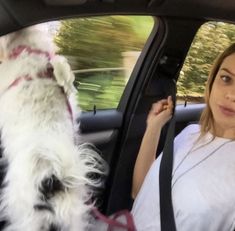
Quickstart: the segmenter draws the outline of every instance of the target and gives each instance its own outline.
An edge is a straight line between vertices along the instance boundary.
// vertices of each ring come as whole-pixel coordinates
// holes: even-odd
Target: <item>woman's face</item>
[[[225,58],[215,78],[214,82],[212,86],[209,102],[210,108],[211,108],[214,120],[215,130],[217,136],[221,136],[227,138],[235,138],[235,53]]]

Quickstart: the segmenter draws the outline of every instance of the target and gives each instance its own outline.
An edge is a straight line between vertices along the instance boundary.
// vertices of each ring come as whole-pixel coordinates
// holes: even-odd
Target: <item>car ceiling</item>
[[[217,20],[229,21],[231,22],[235,21],[235,5],[233,0],[215,0],[211,1],[199,0],[65,0],[67,1],[59,0],[0,0],[0,35],[2,35],[33,24],[50,20],[55,20],[59,18],[64,17],[106,14],[126,14],[130,13],[135,14],[145,14],[162,16],[175,17],[194,19]]]

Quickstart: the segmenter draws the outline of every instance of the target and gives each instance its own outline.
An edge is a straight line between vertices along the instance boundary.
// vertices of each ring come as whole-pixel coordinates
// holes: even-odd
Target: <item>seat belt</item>
[[[173,157],[174,147],[175,125],[175,119],[174,114],[169,124],[162,156],[159,173],[159,180],[160,208],[160,213],[161,231],[176,231],[176,228],[174,216],[174,212],[172,203],[171,186],[172,179]]]

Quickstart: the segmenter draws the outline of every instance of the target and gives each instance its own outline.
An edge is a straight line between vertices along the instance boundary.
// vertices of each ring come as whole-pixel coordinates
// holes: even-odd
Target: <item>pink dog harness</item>
[[[18,57],[23,51],[25,51],[29,54],[33,54],[44,55],[48,58],[49,61],[52,57],[52,56],[49,52],[40,50],[41,49],[34,49],[28,46],[24,45],[19,45],[19,46],[13,49],[9,56],[9,59],[14,59]]]
[[[29,54],[43,55],[47,57],[48,61],[50,61],[53,56],[49,52],[40,50],[41,49],[34,49],[28,46],[22,45],[19,46],[13,49],[9,56],[9,59],[16,59],[22,52],[26,52]],[[47,69],[44,71],[42,71],[37,74],[38,78],[47,78],[54,79],[53,70],[53,66],[52,68],[51,64],[48,64]],[[12,87],[17,86],[20,82],[24,80],[27,81],[32,81],[33,79],[30,75],[26,74],[28,75],[21,76],[17,78],[9,85],[7,89],[9,89]],[[66,102],[68,110],[72,120],[73,122],[73,118],[71,106],[66,96]],[[63,88],[61,87],[62,92],[66,95]]]

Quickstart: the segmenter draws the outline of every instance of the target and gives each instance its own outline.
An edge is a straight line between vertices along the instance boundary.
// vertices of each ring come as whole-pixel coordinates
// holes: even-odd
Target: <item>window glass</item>
[[[120,99],[133,68],[150,34],[154,24],[154,19],[149,16],[104,16],[100,17],[81,18],[58,21],[55,37],[55,42],[59,49],[59,53],[67,57],[71,65],[76,77],[75,85],[78,91],[79,104],[83,111],[93,110],[94,105],[99,109],[104,109],[117,108]]]
[[[178,93],[177,94],[177,103],[184,103],[186,99],[188,103],[200,103],[204,102],[204,94],[205,86],[207,79],[211,66],[218,55],[235,40],[235,25],[221,22],[208,22],[201,26],[192,44],[187,56],[179,77],[177,84]]]

